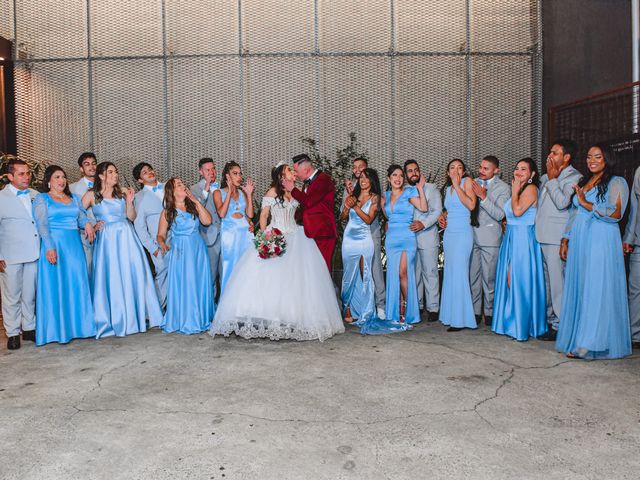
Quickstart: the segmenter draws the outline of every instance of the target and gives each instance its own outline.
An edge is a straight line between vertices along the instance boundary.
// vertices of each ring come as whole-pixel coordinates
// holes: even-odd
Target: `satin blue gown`
[[[611,217],[616,208],[617,197],[621,202],[621,218],[626,208],[629,195],[627,183],[622,177],[613,177],[610,181],[604,200],[597,198],[597,187],[585,193],[586,200],[594,204],[592,212],[583,208],[574,196],[571,216],[565,234],[569,241],[560,323],[556,343],[556,350],[589,359],[621,358],[632,354],[625,269],[618,219]]]
[[[177,215],[170,228],[171,236],[170,247],[166,259],[168,267],[167,282],[167,308],[164,319],[163,331],[187,334],[197,333],[208,330],[214,317],[215,309],[212,277],[210,268],[203,268],[208,262],[208,254],[205,242],[199,232],[200,221],[189,213],[176,209]]]
[[[546,291],[541,249],[535,237],[535,219],[537,208],[533,206],[529,207],[520,217],[514,216],[510,198],[503,206],[507,221],[506,231],[500,248],[497,266],[492,327],[493,332],[512,337],[519,341],[526,341],[530,337],[537,337],[544,334],[548,329],[546,317]],[[510,287],[508,280],[510,274]]]
[[[248,248],[252,248],[253,236],[249,230],[249,224],[246,218],[246,198],[242,191],[238,191],[238,201],[231,198],[226,215],[221,220],[220,234],[221,240],[221,256],[222,268],[220,284],[221,295],[228,280],[236,264]],[[220,189],[223,203],[227,195],[227,191]],[[241,218],[234,218],[233,215],[237,213],[243,214]]]
[[[97,338],[109,336],[122,336],[147,331],[146,319],[151,327],[160,326],[164,320],[150,268],[142,246],[133,228],[126,215],[125,199],[104,199],[91,208],[96,220],[105,222],[102,229],[98,231],[93,251],[92,289]]]
[[[473,245],[473,234],[470,219],[470,210],[463,205],[453,187],[448,187],[445,196],[444,205],[447,212],[447,226],[445,230],[443,239],[444,261],[444,274],[439,317],[441,322],[445,325],[458,328],[477,328],[471,294],[469,278],[470,272],[470,262]],[[461,187],[463,187],[468,177],[461,179]]]
[[[36,345],[42,345],[52,342],[66,343],[75,338],[95,337],[95,325],[87,267],[80,235],[79,228],[84,228],[87,221],[86,214],[78,196],[72,194],[72,202],[67,205],[54,200],[48,193],[41,193],[34,199],[33,210],[37,228],[42,240],[38,265],[36,305]],[[46,260],[46,250],[55,249],[57,254],[57,262],[54,266]]]
[[[361,219],[354,209],[349,209],[349,221],[344,231],[342,249],[343,272],[341,297],[343,306],[343,316],[348,307],[357,325],[376,315],[376,308],[374,294],[374,285],[372,275],[372,266],[374,251],[374,245],[370,226]],[[368,214],[373,199],[369,199],[362,207],[362,211]],[[363,269],[361,273],[360,264],[362,258]]]
[[[417,242],[415,233],[410,230],[409,226],[413,221],[414,207],[408,200],[420,196],[415,186],[406,186],[403,192],[392,206],[390,199],[392,195],[390,191],[385,192],[385,214],[388,219],[388,229],[386,235],[385,245],[387,258],[386,293],[386,319],[396,321],[400,320],[400,286],[399,269],[402,252],[406,253],[408,276],[408,288],[405,313],[406,323],[412,324],[420,321],[419,309],[415,276],[415,259],[417,251]]]

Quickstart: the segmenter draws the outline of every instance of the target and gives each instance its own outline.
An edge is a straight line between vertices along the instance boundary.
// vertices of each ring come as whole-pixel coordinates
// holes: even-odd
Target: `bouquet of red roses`
[[[282,256],[286,251],[287,243],[284,235],[278,228],[269,228],[264,231],[258,230],[254,237],[254,244],[260,258],[265,259]]]

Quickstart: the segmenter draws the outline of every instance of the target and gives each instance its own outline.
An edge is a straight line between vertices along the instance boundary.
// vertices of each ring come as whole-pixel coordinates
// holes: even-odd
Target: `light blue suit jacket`
[[[502,239],[502,221],[505,216],[503,206],[510,197],[510,188],[506,183],[496,176],[492,179],[488,185],[487,195],[484,200],[480,201],[478,219],[479,226],[473,228],[474,238],[474,244],[483,247],[499,247]]]
[[[638,221],[638,217],[640,210],[638,209],[640,197],[640,166],[634,174],[634,178],[630,194],[630,207],[628,221],[625,230],[623,241],[625,243],[636,246],[640,245],[640,221]]]
[[[573,186],[579,182],[583,175],[574,168],[568,165],[560,174],[556,179],[549,180],[546,173],[541,179],[538,207],[535,221],[536,233],[536,238],[539,243],[547,244],[560,245],[568,219],[569,219],[572,196],[574,192]]]
[[[156,240],[160,215],[163,210],[162,201],[152,192],[144,188],[135,194],[134,203],[136,211],[136,218],[134,222],[134,228],[141,242],[147,251],[152,255],[159,247]]]
[[[205,180],[203,179],[189,189],[198,200],[209,212],[212,218],[212,223],[208,226],[200,225],[200,232],[207,246],[209,247],[215,244],[219,236],[220,228],[220,219],[219,217],[213,201],[213,187],[208,194],[204,193]]]
[[[35,221],[15,194],[6,186],[0,193],[0,260],[4,260],[8,265],[32,262],[39,258],[40,250],[40,237],[37,231]],[[32,202],[38,192],[30,188],[29,195]]]
[[[78,195],[81,201],[84,194],[88,191],[88,187],[86,183],[82,178],[77,182],[73,183],[68,186],[72,194]],[[80,230],[81,238],[83,244],[87,247],[91,247],[91,243],[86,236],[84,230]],[[91,209],[87,209],[87,217],[90,223],[93,225],[96,223],[95,218]]]
[[[425,213],[415,209],[413,219],[421,222],[425,228],[416,234],[417,245],[420,250],[439,245],[438,224],[438,219],[442,212],[442,200],[441,195],[435,184],[429,183],[425,183],[423,188],[428,205],[428,209]]]

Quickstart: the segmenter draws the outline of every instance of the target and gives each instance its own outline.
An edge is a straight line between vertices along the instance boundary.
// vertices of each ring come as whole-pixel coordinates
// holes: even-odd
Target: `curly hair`
[[[166,183],[164,189],[164,196],[163,205],[165,209],[165,214],[168,224],[168,229],[169,229],[177,216],[175,197],[174,192],[175,194],[176,181],[181,180],[177,177],[171,177]],[[186,211],[196,219],[198,215],[196,205],[190,198],[186,197],[185,200]]]

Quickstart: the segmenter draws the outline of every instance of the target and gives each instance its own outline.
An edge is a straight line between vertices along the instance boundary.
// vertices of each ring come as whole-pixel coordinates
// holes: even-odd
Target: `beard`
[[[415,180],[411,178],[407,178],[407,182],[410,186],[414,186],[418,183],[419,177],[419,176],[415,178]]]

